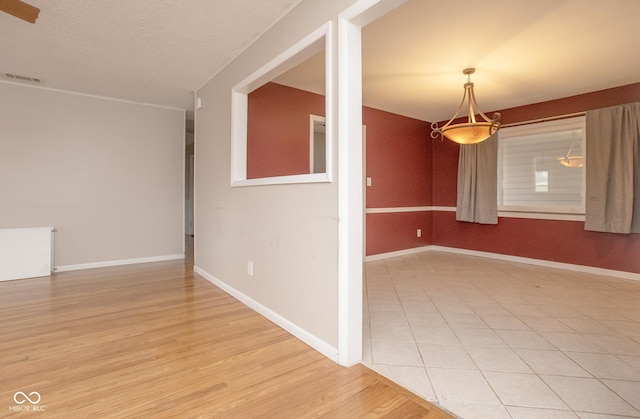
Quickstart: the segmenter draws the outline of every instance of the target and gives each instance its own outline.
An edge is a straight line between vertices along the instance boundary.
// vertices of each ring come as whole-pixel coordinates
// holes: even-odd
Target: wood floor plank
[[[189,263],[173,261],[53,274],[52,277],[0,282],[0,406],[3,416],[21,415],[11,409],[15,392],[39,392],[46,417],[81,417],[120,418],[156,417],[293,418],[316,417],[354,418],[452,418],[448,414],[360,364],[347,369],[334,363],[194,273]]]

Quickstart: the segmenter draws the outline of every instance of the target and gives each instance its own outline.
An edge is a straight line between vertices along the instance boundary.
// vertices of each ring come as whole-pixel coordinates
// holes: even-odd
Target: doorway
[[[184,213],[185,249],[185,259],[193,259],[194,216],[194,186],[195,144],[194,123],[193,119],[186,119],[185,146],[185,159],[184,163],[185,171],[184,175],[185,183],[184,189],[185,191]]]

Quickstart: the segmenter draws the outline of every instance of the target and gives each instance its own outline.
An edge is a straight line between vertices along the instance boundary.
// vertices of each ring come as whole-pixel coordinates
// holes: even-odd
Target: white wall
[[[321,0],[308,0],[303,2],[239,57],[196,93],[202,100],[202,107],[196,114],[196,202],[195,263],[198,271],[221,282],[279,316],[304,333],[319,340],[325,354],[332,356],[338,345],[338,182],[326,183],[230,187],[231,125],[231,91],[234,86],[311,32],[331,19],[336,30],[338,4]],[[247,263],[250,259],[254,264],[254,276],[247,275]],[[334,143],[334,163],[337,158],[337,147]],[[337,132],[336,125],[327,128]],[[334,121],[337,115],[334,105]]]
[[[184,156],[184,111],[118,101],[0,82],[0,227],[25,227],[54,226],[57,230],[55,244],[55,267],[72,269],[143,260],[178,258],[183,254]]]

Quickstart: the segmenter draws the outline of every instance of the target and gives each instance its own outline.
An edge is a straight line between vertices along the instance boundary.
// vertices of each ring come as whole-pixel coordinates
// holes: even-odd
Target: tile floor
[[[462,418],[520,419],[541,418],[640,418],[640,282],[444,252],[431,251],[366,263],[364,314],[364,364]]]

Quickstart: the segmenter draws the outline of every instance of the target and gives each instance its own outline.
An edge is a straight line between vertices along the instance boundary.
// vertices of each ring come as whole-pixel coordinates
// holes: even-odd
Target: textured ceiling
[[[0,12],[0,73],[10,73],[43,79],[41,86],[185,109],[192,107],[192,92],[257,38],[277,20],[301,1],[299,0],[59,0],[25,0],[42,10],[34,25]]]
[[[365,105],[429,121],[441,121],[451,117],[462,97],[464,79],[462,68],[477,67],[473,78],[480,107],[484,112],[548,100],[633,83],[640,81],[640,0],[488,0],[481,2],[474,0],[411,0],[363,29],[363,100]],[[42,10],[37,22],[32,25],[0,12],[0,72],[42,78],[42,86],[187,109],[192,107],[192,92],[302,0],[26,0]],[[278,79],[312,91],[323,84],[321,57],[316,57],[300,67],[301,73],[286,75]]]

